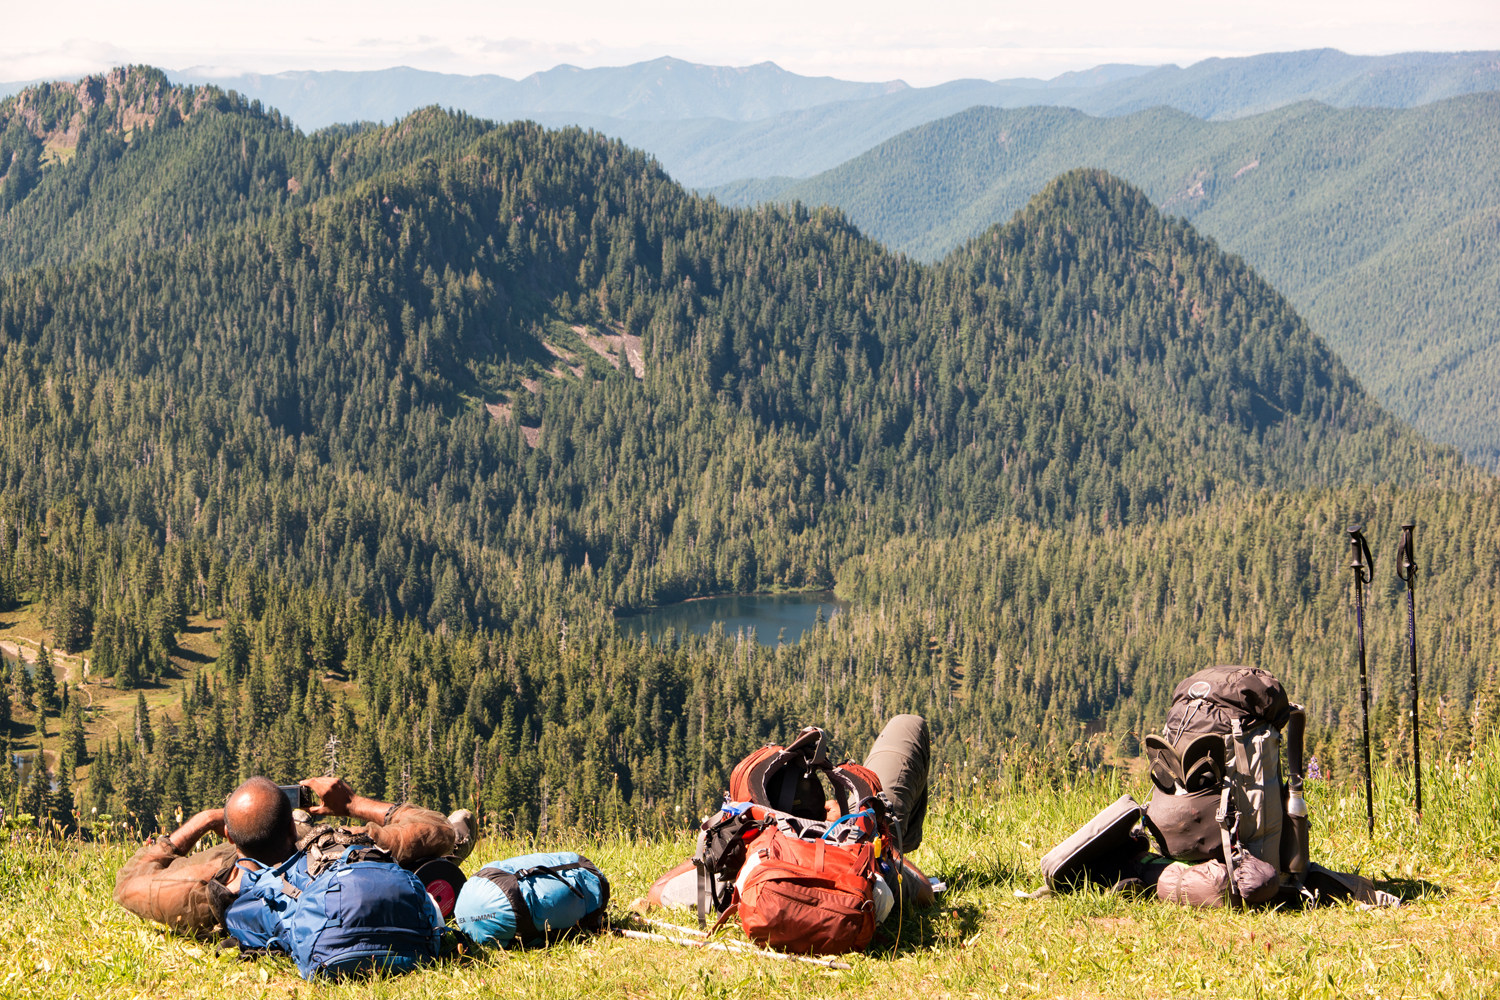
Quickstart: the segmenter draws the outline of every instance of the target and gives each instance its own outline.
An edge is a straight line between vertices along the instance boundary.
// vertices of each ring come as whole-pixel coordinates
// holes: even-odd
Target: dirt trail
[[[24,637],[18,636],[12,639],[0,639],[0,651],[29,663],[35,663],[39,654],[40,645],[37,641]],[[63,675],[61,679],[64,683],[74,683],[73,671],[80,666],[86,671],[89,664],[88,658],[63,653],[55,649],[49,649],[54,666],[63,666]],[[30,646],[22,646],[21,643],[28,643]]]

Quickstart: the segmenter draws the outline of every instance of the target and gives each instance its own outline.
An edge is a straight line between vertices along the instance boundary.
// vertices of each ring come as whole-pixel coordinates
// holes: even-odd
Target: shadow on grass
[[[957,947],[978,932],[981,913],[977,907],[970,905],[947,906],[940,902],[927,910],[910,910],[900,915],[899,921],[889,920],[878,929],[874,940],[864,954],[877,958],[893,958],[903,954],[936,946]]]
[[[1025,884],[1032,875],[1020,866],[999,862],[1001,863],[975,865],[962,863],[943,866],[942,877],[949,887],[949,891],[959,891],[1006,885]]]

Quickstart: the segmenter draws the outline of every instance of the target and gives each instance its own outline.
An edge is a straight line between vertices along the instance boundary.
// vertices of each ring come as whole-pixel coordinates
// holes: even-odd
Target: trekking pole
[[[1359,673],[1363,722],[1363,749],[1367,807],[1368,833],[1373,838],[1374,819],[1368,701],[1369,703],[1364,626],[1363,587],[1373,579],[1374,560],[1360,526],[1355,525],[1348,528],[1352,550],[1351,568],[1354,574]]]
[[[1417,660],[1415,617],[1415,585],[1418,569],[1414,553],[1414,521],[1402,524],[1402,536],[1398,576],[1407,586],[1407,634],[1410,663],[1410,719],[1412,731],[1415,812],[1419,824],[1422,812],[1420,738],[1419,727],[1419,678]]]

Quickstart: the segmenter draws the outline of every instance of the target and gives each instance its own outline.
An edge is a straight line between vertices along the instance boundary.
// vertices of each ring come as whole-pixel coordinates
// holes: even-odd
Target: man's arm
[[[232,844],[225,843],[196,855],[189,854],[202,836],[209,832],[223,833],[223,811],[215,809],[198,813],[171,834],[143,845],[118,871],[113,896],[118,905],[143,918],[163,923],[175,930],[193,934],[206,934],[213,930],[222,914],[223,897],[228,890],[215,880],[233,861],[236,853]]]
[[[175,831],[163,839],[170,843],[178,855],[186,855],[206,833],[213,832],[223,837],[225,833],[223,809],[209,809],[197,813]]]
[[[309,810],[315,816],[346,816],[363,821],[372,840],[402,864],[452,854],[456,843],[456,834],[446,818],[437,812],[406,803],[396,805],[356,794],[343,779],[332,777],[315,777],[300,782],[319,796],[321,804]]]

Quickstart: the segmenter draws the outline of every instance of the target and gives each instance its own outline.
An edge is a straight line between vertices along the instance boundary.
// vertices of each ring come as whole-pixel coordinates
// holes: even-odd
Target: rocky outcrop
[[[143,127],[153,127],[165,117],[171,123],[185,121],[209,105],[225,110],[230,102],[225,94],[214,86],[173,86],[162,71],[150,67],[129,66],[73,82],[56,82],[34,85],[0,103],[0,131],[17,121],[49,148],[74,148],[86,128],[100,128],[126,136]]]

